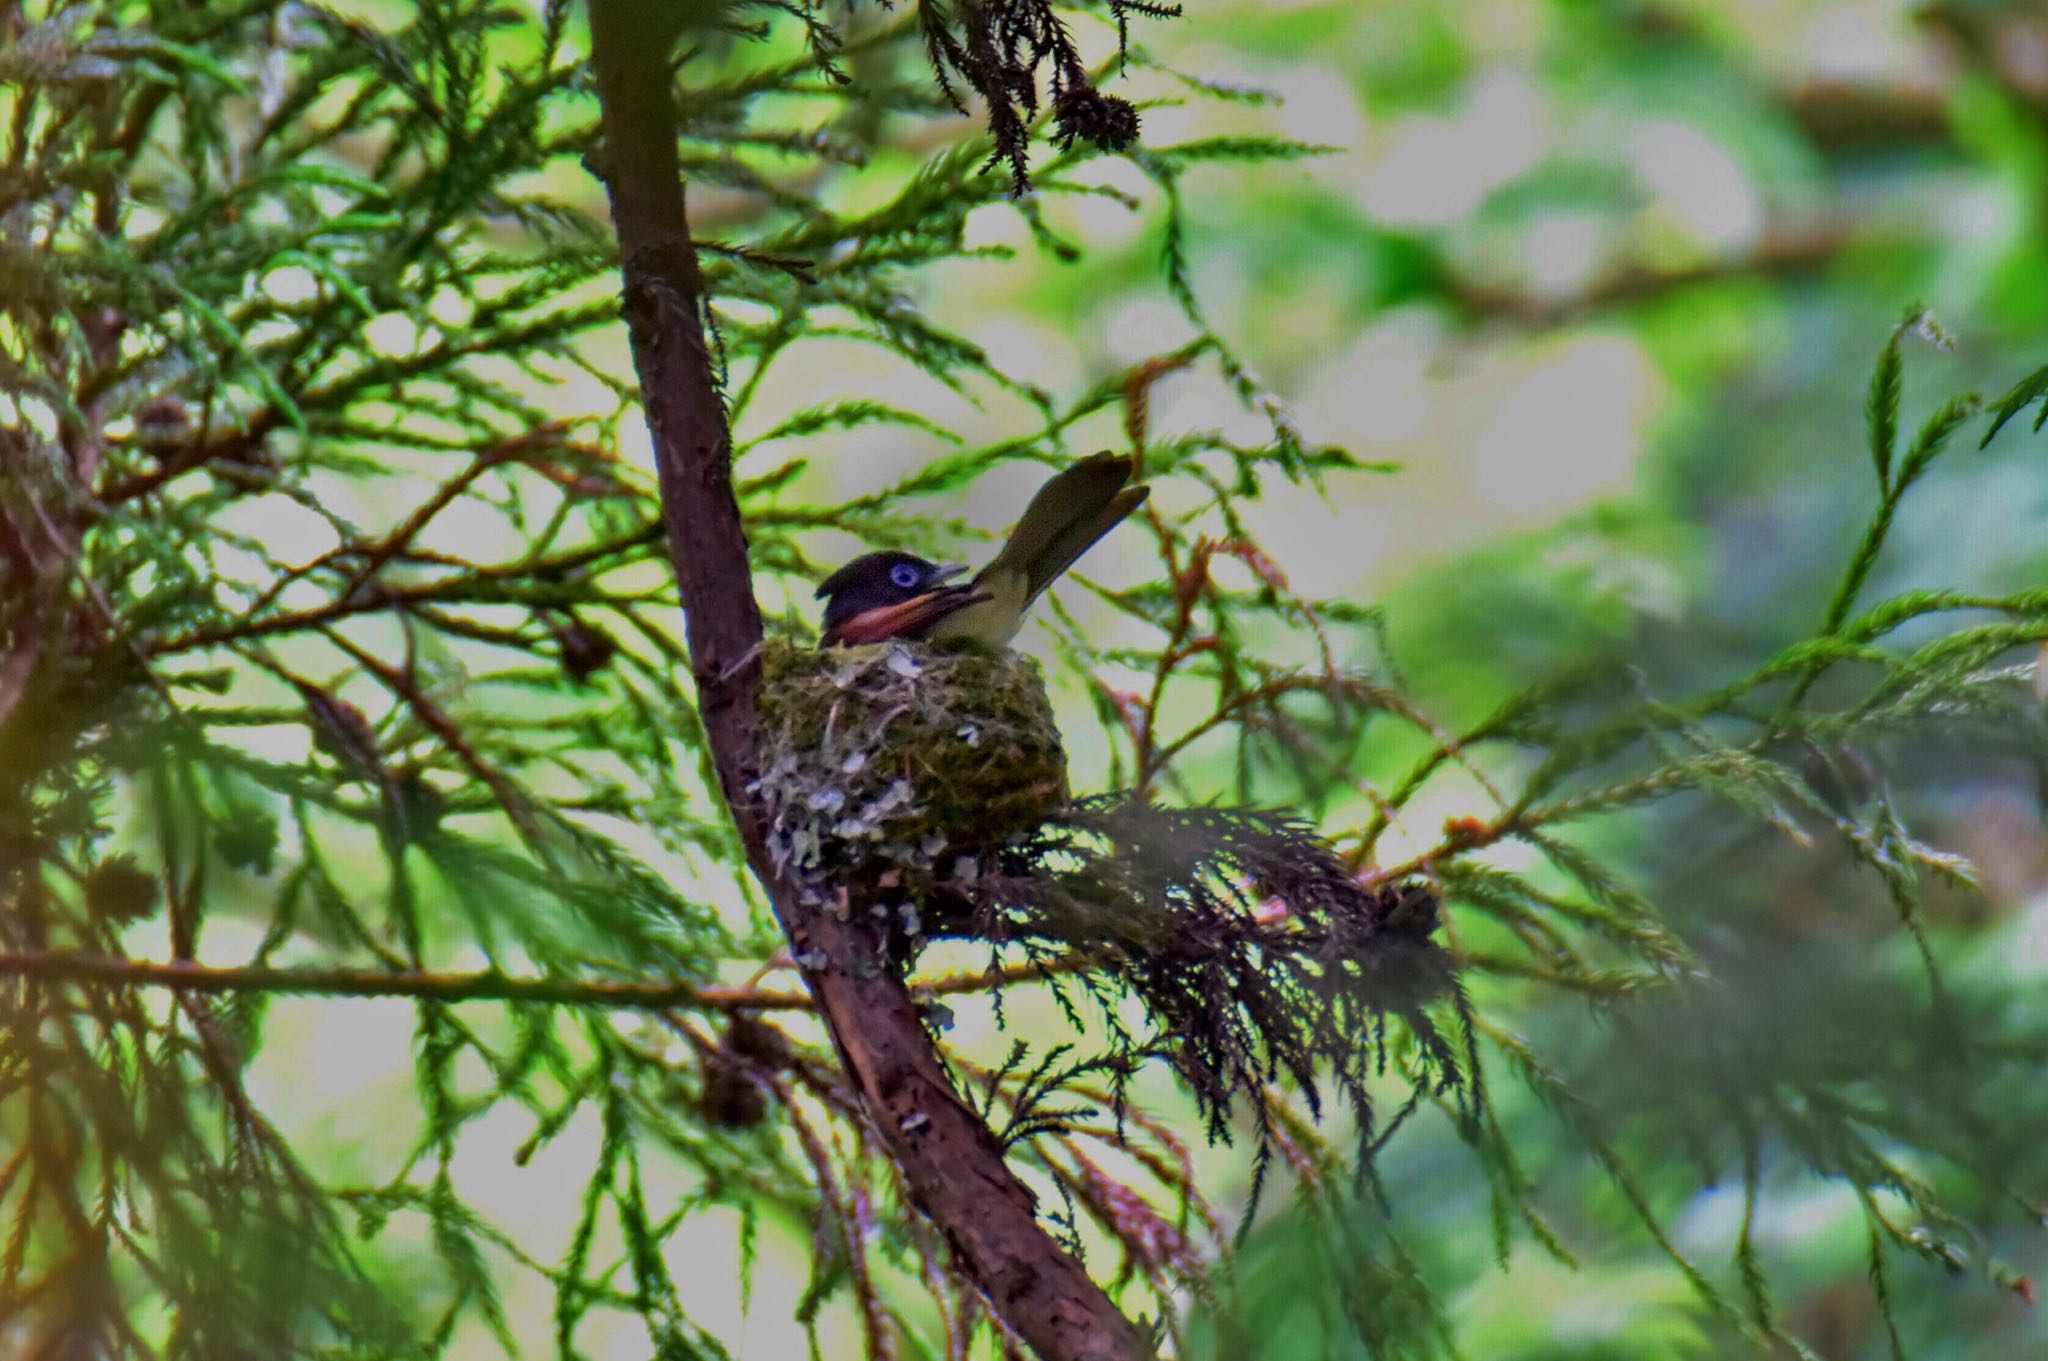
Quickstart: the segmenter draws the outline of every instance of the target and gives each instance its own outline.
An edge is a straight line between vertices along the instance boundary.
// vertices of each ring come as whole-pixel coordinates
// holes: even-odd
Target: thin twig
[[[263,965],[216,966],[178,961],[160,962],[63,951],[19,951],[0,954],[0,978],[137,987],[149,986],[199,994],[266,993],[313,996],[391,997],[448,1002],[491,1001],[645,1010],[693,1007],[724,1011],[809,1010],[814,1004],[802,994],[671,981],[657,983],[513,976],[494,972],[442,973],[354,968],[298,968]]]

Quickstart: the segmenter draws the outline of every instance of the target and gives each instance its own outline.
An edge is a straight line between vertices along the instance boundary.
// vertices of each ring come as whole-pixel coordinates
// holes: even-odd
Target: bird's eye
[[[920,574],[914,566],[906,563],[899,563],[892,568],[890,578],[894,585],[901,589],[908,590],[916,588],[920,582]]]

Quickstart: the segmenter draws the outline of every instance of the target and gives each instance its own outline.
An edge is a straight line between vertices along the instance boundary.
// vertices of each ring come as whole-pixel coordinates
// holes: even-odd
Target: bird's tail
[[[1148,487],[1128,485],[1135,467],[1133,458],[1104,451],[1071,464],[1047,481],[1030,501],[1003,549],[982,574],[984,580],[1020,572],[1025,586],[1023,605],[1027,606],[1092,545],[1146,500]]]

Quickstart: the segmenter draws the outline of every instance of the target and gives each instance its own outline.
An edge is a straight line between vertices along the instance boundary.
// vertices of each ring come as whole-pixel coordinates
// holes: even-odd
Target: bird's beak
[[[935,566],[930,575],[930,580],[935,584],[942,584],[950,581],[964,573],[968,570],[967,565],[959,563],[948,563]]]
[[[897,604],[872,608],[843,621],[825,633],[821,641],[826,646],[872,644],[895,638],[920,638],[936,622],[967,607],[990,599],[987,594],[962,587],[939,587]]]

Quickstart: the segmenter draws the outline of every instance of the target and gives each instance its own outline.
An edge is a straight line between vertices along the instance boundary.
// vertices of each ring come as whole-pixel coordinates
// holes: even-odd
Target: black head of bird
[[[857,558],[826,579],[816,591],[826,601],[822,645],[855,645],[899,638],[974,641],[994,649],[1006,646],[1019,629],[1027,608],[1091,546],[1144,502],[1149,490],[1143,485],[1130,485],[1135,460],[1105,451],[1081,460],[1055,474],[1035,493],[997,557],[965,585],[948,584],[964,568],[935,564],[903,552],[876,552]]]

